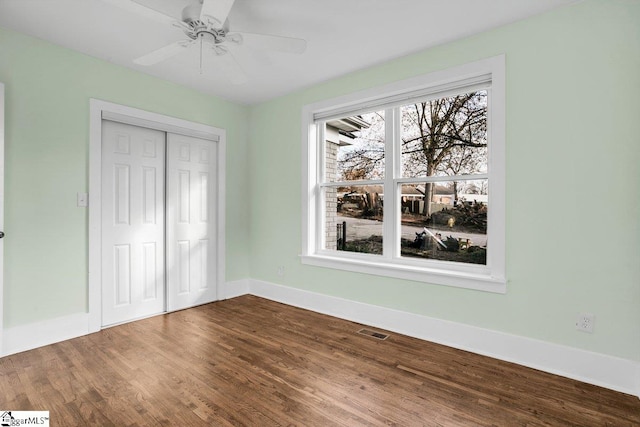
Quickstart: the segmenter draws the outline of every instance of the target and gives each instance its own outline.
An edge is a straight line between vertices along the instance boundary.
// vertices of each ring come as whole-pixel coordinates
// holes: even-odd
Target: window
[[[303,110],[303,150],[305,154],[303,206],[303,263],[446,285],[505,293],[505,259],[504,94],[504,57],[501,56],[426,75],[367,91],[307,106]]]

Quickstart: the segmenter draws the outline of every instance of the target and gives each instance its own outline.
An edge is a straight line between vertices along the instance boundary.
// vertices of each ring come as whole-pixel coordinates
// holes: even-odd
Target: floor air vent
[[[384,333],[371,330],[362,328],[358,332],[358,333],[364,335],[372,337],[381,340],[386,340],[389,336],[390,335]]]

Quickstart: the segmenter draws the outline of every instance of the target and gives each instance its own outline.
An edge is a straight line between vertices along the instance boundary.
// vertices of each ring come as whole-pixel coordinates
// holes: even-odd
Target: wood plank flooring
[[[391,425],[414,426],[640,426],[640,398],[619,393],[501,361],[391,333],[385,342],[356,333],[363,326],[251,296],[245,296],[135,322],[82,337],[0,359],[0,410],[50,410],[51,426],[145,426],[149,425],[186,426],[272,426],[276,425],[329,426]]]

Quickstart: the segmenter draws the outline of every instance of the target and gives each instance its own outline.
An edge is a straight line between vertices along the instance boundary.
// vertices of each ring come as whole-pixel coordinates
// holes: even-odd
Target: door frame
[[[4,230],[4,156],[5,134],[5,89],[4,84],[0,81],[0,230]],[[3,339],[3,333],[4,327],[3,323],[4,291],[4,238],[0,242],[0,356],[4,354]]]
[[[218,144],[217,171],[217,224],[216,299],[220,299],[220,292],[225,280],[225,219],[226,133],[224,129],[185,120],[92,98],[90,102],[89,168],[89,225],[88,286],[88,304],[89,332],[98,332],[102,327],[102,285],[101,281],[102,265],[102,232],[102,196],[101,192],[102,184],[102,123],[103,119],[209,140]]]

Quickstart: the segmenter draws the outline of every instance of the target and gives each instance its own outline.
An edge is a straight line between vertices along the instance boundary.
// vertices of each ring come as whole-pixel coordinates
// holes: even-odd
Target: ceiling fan
[[[229,27],[228,16],[235,0],[192,0],[193,4],[186,6],[182,11],[181,21],[156,10],[139,3],[135,0],[102,0],[121,8],[153,20],[180,28],[187,37],[146,54],[133,60],[134,63],[145,66],[150,66],[168,59],[196,45],[200,50],[200,67],[202,73],[202,56],[211,53],[219,60],[219,64],[232,83],[239,84],[246,82],[246,75],[229,50],[241,45],[247,45],[257,48],[296,54],[303,53],[306,48],[306,41],[302,39],[272,35],[237,32],[230,31]]]

